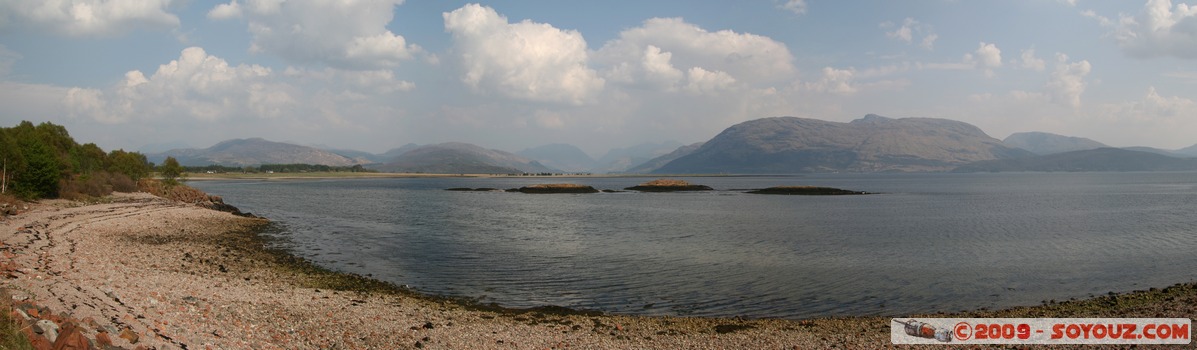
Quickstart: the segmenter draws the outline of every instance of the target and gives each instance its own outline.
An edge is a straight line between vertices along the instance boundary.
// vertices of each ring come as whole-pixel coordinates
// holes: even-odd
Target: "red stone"
[[[100,345],[109,346],[113,345],[112,341],[107,332],[100,332],[95,335],[96,340]]]
[[[88,350],[92,349],[90,341],[81,333],[76,325],[68,322],[60,329],[60,335],[54,343],[52,349],[53,350]]]
[[[26,313],[31,317],[36,318],[40,318],[40,314],[38,309],[34,308],[30,308],[26,310]]]
[[[120,333],[119,337],[127,340],[131,344],[136,344],[139,339],[139,335],[131,329],[127,328]]]

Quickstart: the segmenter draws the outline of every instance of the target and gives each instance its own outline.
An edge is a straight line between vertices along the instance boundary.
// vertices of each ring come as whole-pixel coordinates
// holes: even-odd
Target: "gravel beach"
[[[264,247],[262,238],[254,233],[270,223],[263,219],[247,218],[143,194],[118,194],[94,204],[48,199],[0,222],[0,272],[4,277],[1,286],[13,301],[12,315],[31,325],[25,332],[34,338],[76,337],[98,348],[151,349],[537,349],[588,348],[751,349],[891,348],[889,317],[832,318],[808,320],[758,320],[602,315],[547,308],[528,310],[492,309],[463,302],[420,295],[359,276],[335,274]],[[1191,317],[1197,313],[1197,285],[1190,283],[1159,289],[997,311],[980,310],[962,314],[921,316],[948,317]],[[46,346],[58,339],[42,339]]]

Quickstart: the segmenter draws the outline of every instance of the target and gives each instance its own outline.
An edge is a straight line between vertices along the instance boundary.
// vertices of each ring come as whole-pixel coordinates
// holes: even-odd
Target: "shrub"
[[[112,190],[117,192],[128,193],[136,192],[139,190],[136,182],[127,175],[119,173],[111,174],[109,181]]]

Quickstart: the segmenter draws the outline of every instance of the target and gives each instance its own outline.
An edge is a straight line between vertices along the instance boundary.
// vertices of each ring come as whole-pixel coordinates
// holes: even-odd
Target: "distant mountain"
[[[162,153],[170,150],[192,148],[192,146],[180,141],[169,141],[171,142],[156,143],[144,145],[138,149],[138,152],[145,154]]]
[[[382,163],[388,160],[379,155],[363,151],[333,148],[326,146],[313,146],[313,147],[352,159],[360,164],[369,164]]]
[[[1174,151],[1174,153],[1187,157],[1197,157],[1197,144]]]
[[[597,160],[598,165],[591,170],[593,173],[621,173],[626,171],[631,168],[644,163],[655,158],[669,153],[684,145],[680,143],[672,140],[658,143],[645,143],[626,148],[613,148]]]
[[[1175,151],[1143,146],[1134,146],[1132,147],[1123,147],[1122,149],[1134,151],[1139,151],[1157,154],[1172,157],[1184,157]]]
[[[1018,172],[1022,171],[1047,172],[1065,171],[1070,172],[1097,171],[1164,171],[1197,170],[1197,159],[1171,157],[1154,153],[1114,148],[1099,148],[1099,149],[1068,152],[1027,158],[980,161],[958,167],[953,172]]]
[[[388,163],[392,161],[397,157],[403,154],[420,147],[421,146],[413,143],[409,143],[400,147],[389,150],[383,153],[377,155],[381,162],[382,163]]]
[[[588,171],[598,165],[595,160],[575,146],[567,144],[549,144],[520,151],[515,154],[535,160],[546,166],[569,172],[581,172]]]
[[[560,172],[549,168],[534,160],[499,150],[487,149],[471,144],[455,142],[421,146],[401,154],[391,161],[375,168],[381,171],[396,172],[450,174],[461,174],[468,173],[491,174]]]
[[[1087,138],[1065,136],[1043,132],[1022,132],[1010,135],[1002,142],[1008,146],[1024,149],[1039,155],[1043,155],[1101,148],[1109,146]]]
[[[668,163],[676,159],[690,154],[701,147],[705,143],[699,142],[690,145],[682,146],[670,153],[652,159],[625,171],[628,173],[651,173]]]
[[[924,118],[893,119],[875,115],[868,115],[847,124],[813,119],[786,117],[765,118],[741,123],[728,128],[688,155],[680,157],[657,169],[653,173],[774,173],[916,171],[944,171],[975,161],[1033,156],[1029,151],[1008,147],[971,124],[951,120]]]
[[[334,166],[349,166],[364,163],[356,160],[327,151],[317,149],[312,147],[269,141],[259,138],[237,139],[224,141],[205,149],[176,149],[156,154],[146,155],[149,161],[160,164],[167,156],[175,157],[183,166],[202,166],[214,164],[228,166],[254,166],[264,164],[314,164]]]

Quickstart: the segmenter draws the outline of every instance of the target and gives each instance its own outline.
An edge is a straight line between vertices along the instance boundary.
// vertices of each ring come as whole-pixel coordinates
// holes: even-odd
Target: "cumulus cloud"
[[[653,74],[665,71],[668,77],[681,77],[667,69],[654,70],[644,69],[653,55],[668,54],[668,63],[678,71],[695,72],[691,69],[696,67],[708,72],[722,72],[736,81],[753,86],[765,85],[788,80],[794,76],[793,56],[785,45],[770,38],[753,34],[723,30],[711,32],[678,18],[654,18],[645,21],[642,26],[624,30],[617,38],[607,42],[595,53],[596,61],[611,68],[606,72],[616,80],[650,80],[661,79]],[[700,73],[686,76],[705,76]],[[629,72],[640,76],[626,76]]]
[[[831,67],[825,67],[822,71],[822,77],[818,80],[802,84],[806,90],[847,96],[869,89],[894,89],[907,86],[910,82],[903,80],[876,79],[887,76],[906,70],[906,68],[895,65],[883,67],[861,70],[851,67],[844,69],[839,69]]]
[[[424,52],[418,45],[408,44],[405,38],[388,30],[385,26],[392,21],[394,8],[403,0],[367,1],[307,1],[247,0],[243,6],[235,0],[228,3],[218,5],[208,12],[208,19],[223,20],[245,17],[248,22],[248,30],[252,36],[250,51],[275,54],[291,62],[304,64],[317,63],[343,69],[369,70],[394,67]]]
[[[1184,3],[1173,4],[1171,0],[1148,0],[1139,14],[1133,16],[1120,13],[1116,20],[1098,14],[1091,10],[1083,11],[1082,15],[1096,19],[1101,25],[1111,29],[1110,36],[1114,38],[1125,52],[1131,56],[1145,58],[1171,56],[1186,59],[1197,59],[1197,6],[1191,6]]]
[[[209,55],[200,47],[191,47],[183,50],[178,59],[159,66],[152,76],[146,77],[140,70],[129,71],[122,82],[108,89],[70,88],[64,101],[75,116],[89,117],[104,123],[119,123],[131,121],[135,118],[156,119],[187,117],[205,121],[212,121],[251,114],[263,117],[275,117],[281,115],[287,107],[295,102],[286,90],[270,82],[271,69],[256,65],[243,65],[231,66],[223,59]]]
[[[226,4],[221,4],[210,10],[207,15],[208,18],[214,20],[221,20],[239,18],[243,16],[242,10],[239,4],[236,0],[234,0]]]
[[[778,5],[779,8],[790,12],[797,15],[804,15],[807,11],[808,5],[806,0],[786,0],[785,2]]]
[[[934,33],[933,28],[929,25],[924,24],[913,18],[908,17],[904,19],[901,25],[899,26],[892,22],[882,22],[879,27],[886,30],[886,36],[913,45],[916,34],[920,34],[923,36],[919,43],[920,47],[930,50],[934,48],[934,42],[938,39],[938,35]],[[887,29],[893,28],[892,31]]]
[[[0,2],[0,24],[9,23],[30,27],[36,30],[44,30],[70,37],[97,37],[119,35],[136,28],[165,29],[175,29],[181,24],[177,16],[167,11],[173,0],[13,0]]]
[[[586,43],[579,31],[561,30],[550,25],[526,20],[516,23],[510,23],[507,18],[497,13],[494,9],[475,4],[470,4],[443,15],[446,30],[453,35],[455,50],[465,67],[464,82],[480,91],[496,92],[510,97],[536,101],[582,104],[593,101],[602,90],[605,82],[596,71],[588,67],[589,58]]]
[[[1053,102],[1073,107],[1081,107],[1081,97],[1085,90],[1087,83],[1085,79],[1092,69],[1091,64],[1086,60],[1082,60],[1078,62],[1069,62],[1067,55],[1061,54],[1057,54],[1057,64],[1046,85],[1044,90],[1047,95]]]
[[[1020,55],[1019,64],[1021,68],[1038,71],[1042,71],[1046,69],[1046,62],[1042,59],[1035,57],[1035,51],[1032,47],[1031,49],[1022,50]]]
[[[965,54],[964,59],[964,63],[972,64],[978,69],[982,69],[987,77],[991,77],[995,74],[993,69],[1003,66],[1000,49],[994,44],[990,43],[981,42],[977,50],[969,54]]]

